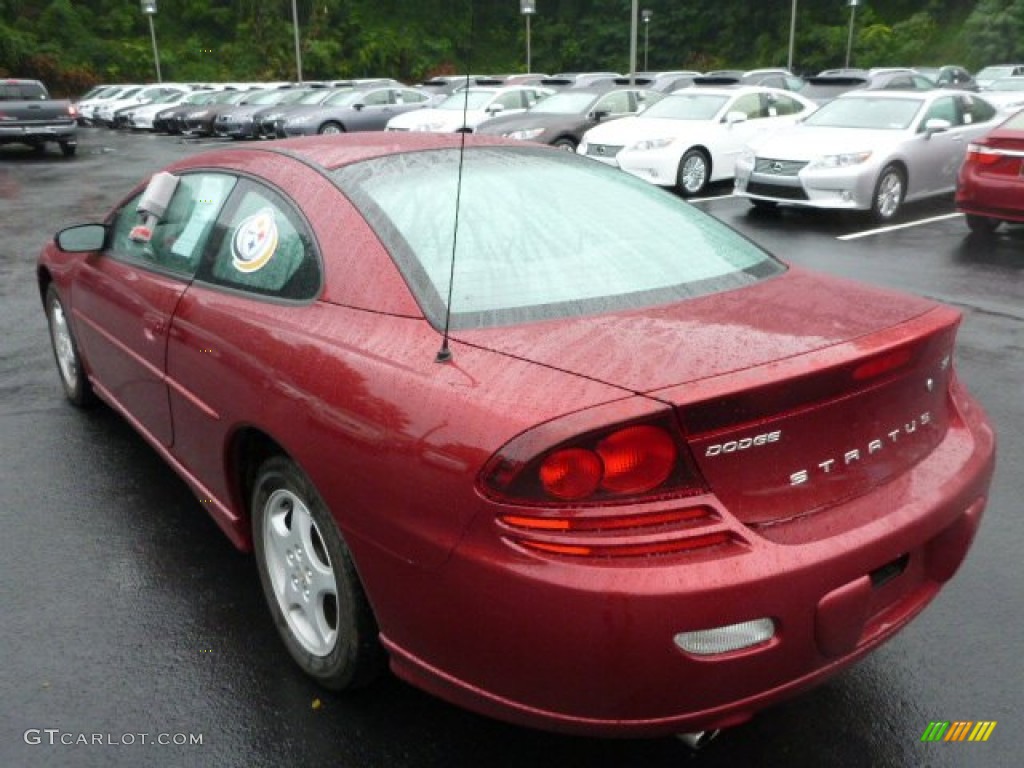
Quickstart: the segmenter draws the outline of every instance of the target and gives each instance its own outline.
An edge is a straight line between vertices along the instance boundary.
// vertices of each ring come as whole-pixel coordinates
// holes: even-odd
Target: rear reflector
[[[894,370],[901,368],[911,361],[911,350],[905,347],[872,359],[858,366],[853,372],[853,378],[857,381],[863,381],[872,379]]]
[[[675,645],[692,655],[709,656],[731,652],[767,643],[774,637],[774,621],[768,617],[760,619],[709,629],[678,633],[674,638]]]

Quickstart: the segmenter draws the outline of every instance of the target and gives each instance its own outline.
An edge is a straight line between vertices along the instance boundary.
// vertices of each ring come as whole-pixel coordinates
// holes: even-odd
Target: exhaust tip
[[[676,734],[677,738],[685,744],[690,749],[694,751],[698,751],[702,749],[719,735],[720,730],[714,729],[715,730],[700,731]]]

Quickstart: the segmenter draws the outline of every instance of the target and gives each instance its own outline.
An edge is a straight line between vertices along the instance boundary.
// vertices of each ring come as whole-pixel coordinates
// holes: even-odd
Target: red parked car
[[[1024,222],[1024,197],[1021,193],[1024,182],[1024,112],[1017,112],[980,139],[968,144],[966,155],[959,172],[955,198],[957,210],[964,213],[968,227],[974,232],[984,234],[993,233],[1003,221]]]
[[[40,254],[38,277],[61,379],[72,403],[85,404],[96,396],[122,414],[184,479],[238,548],[254,550],[267,601],[286,646],[300,667],[330,689],[366,684],[385,662],[403,679],[467,708],[530,726],[599,735],[656,735],[725,727],[829,677],[891,637],[926,606],[963,561],[982,517],[994,462],[994,431],[953,370],[958,311],[925,299],[878,290],[786,265],[699,210],[624,173],[556,149],[486,137],[388,133],[302,139],[196,154],[135,189],[103,223],[66,228]]]

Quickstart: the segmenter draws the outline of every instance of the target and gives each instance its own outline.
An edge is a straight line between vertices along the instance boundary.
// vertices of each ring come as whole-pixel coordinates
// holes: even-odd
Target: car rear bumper
[[[76,123],[72,122],[67,124],[47,125],[15,126],[6,126],[0,125],[0,142],[29,142],[27,143],[50,141],[62,142],[72,144],[76,144]]]
[[[843,669],[897,632],[927,605],[964,559],[981,519],[994,466],[995,438],[980,408],[960,391],[953,425],[942,443],[908,473],[870,493],[817,513],[812,537],[799,529],[754,531],[738,522],[711,496],[659,502],[662,506],[703,504],[715,509],[718,527],[731,533],[729,544],[643,560],[606,560],[534,553],[522,547],[496,521],[500,505],[488,503],[443,568],[411,577],[407,566],[387,558],[367,557],[364,575],[396,674],[436,695],[485,714],[532,727],[592,735],[651,736],[731,726]],[[706,656],[685,651],[675,639],[679,635],[755,621],[768,619],[774,635],[746,648]],[[844,528],[844,518],[870,521]]]
[[[1016,222],[1024,221],[1024,206],[1021,202],[1021,192],[1024,185],[1024,177],[1017,175],[1006,175],[984,174],[973,171],[966,166],[961,171],[956,191],[955,200],[957,210],[963,213]]]

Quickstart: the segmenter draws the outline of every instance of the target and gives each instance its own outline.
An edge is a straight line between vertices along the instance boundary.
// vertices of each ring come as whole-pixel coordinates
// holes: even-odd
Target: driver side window
[[[142,239],[137,228],[144,218],[136,210],[143,193],[131,198],[117,214],[112,229],[111,245],[108,250],[113,257],[136,262],[164,271],[169,271],[189,278],[194,275],[217,216],[236,182],[235,177],[223,174],[198,173],[181,175],[171,201],[163,217],[156,222],[148,239]]]

